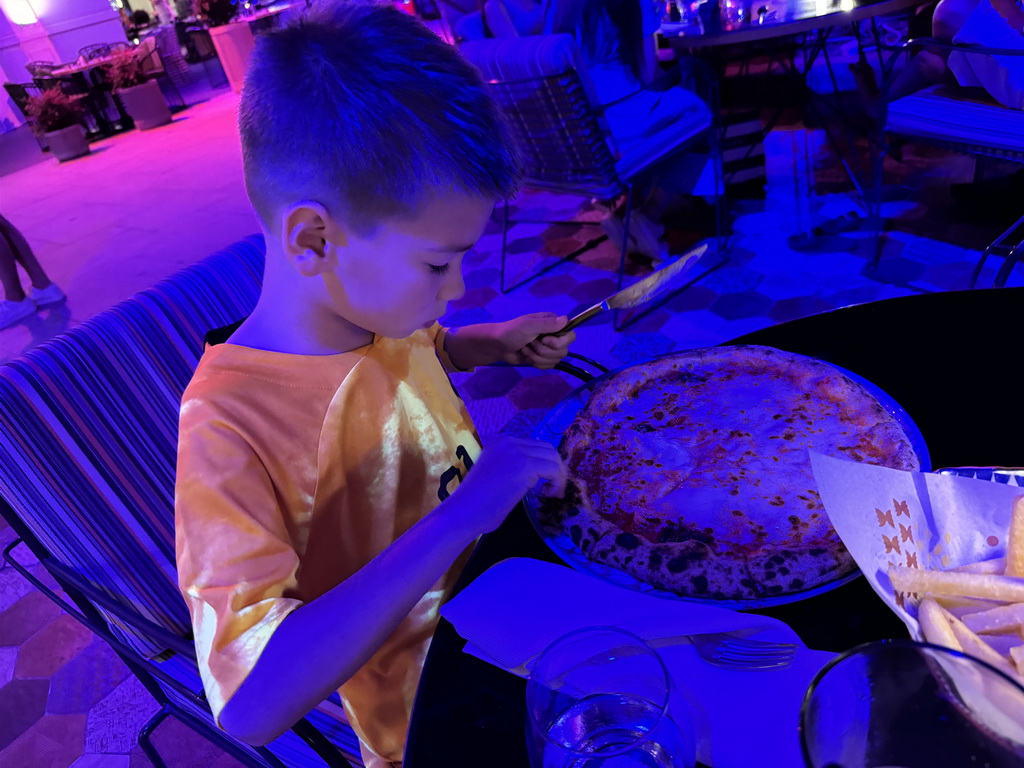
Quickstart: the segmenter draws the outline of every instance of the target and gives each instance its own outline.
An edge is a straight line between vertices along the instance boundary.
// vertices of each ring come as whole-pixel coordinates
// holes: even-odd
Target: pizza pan
[[[632,590],[665,598],[702,603],[737,609],[759,609],[795,602],[825,593],[853,581],[861,574],[856,568],[850,573],[810,589],[783,594],[742,600],[687,597],[648,584],[627,573],[612,566],[590,560],[566,533],[555,534],[541,524],[538,517],[541,500],[535,493],[530,493],[523,499],[530,519],[537,533],[551,550],[570,567]],[[682,351],[659,356],[610,371],[587,382],[569,394],[545,415],[532,433],[533,437],[558,446],[565,431],[588,401],[593,391],[605,381],[629,368],[655,360],[686,353]],[[787,354],[826,364],[863,386],[902,427],[921,463],[921,471],[930,471],[930,458],[924,438],[919,429],[903,408],[890,396],[876,385],[857,374],[824,360],[787,352]]]

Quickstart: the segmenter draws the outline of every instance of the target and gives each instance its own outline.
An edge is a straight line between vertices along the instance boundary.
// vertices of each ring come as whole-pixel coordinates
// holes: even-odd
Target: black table
[[[972,465],[1024,466],[1024,378],[1017,372],[1024,358],[1024,287],[910,296],[844,308],[764,329],[728,342],[767,345],[828,360],[873,381],[903,406],[921,429],[930,451],[933,467]],[[460,651],[465,643],[448,623],[442,619],[427,658],[412,717],[404,768],[524,768],[527,764],[524,741],[524,681]],[[777,617],[793,627],[809,647],[840,652],[866,641],[905,636],[904,626],[877,597],[862,578],[826,594],[759,612]],[[459,585],[467,584],[493,564],[508,557],[521,556],[559,562],[534,531],[520,507],[496,531],[483,539],[472,555]]]

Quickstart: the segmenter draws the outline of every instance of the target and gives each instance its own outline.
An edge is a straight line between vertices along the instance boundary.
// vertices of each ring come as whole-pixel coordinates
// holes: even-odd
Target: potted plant
[[[238,6],[231,0],[195,0],[195,12],[197,16],[205,18],[209,26],[210,35],[221,64],[232,90],[239,92],[243,85],[245,73],[254,44],[254,36],[248,23],[231,23],[237,14]]]
[[[44,90],[39,94],[28,98],[26,105],[26,114],[33,120],[33,130],[44,138],[53,154],[60,162],[88,154],[90,150],[84,127],[80,124],[84,111],[77,97],[65,93],[58,88]]]
[[[165,98],[156,81],[147,77],[135,49],[123,49],[114,52],[109,63],[105,65],[106,74],[112,88],[116,92],[129,116],[140,130],[146,130],[171,122],[171,114]]]

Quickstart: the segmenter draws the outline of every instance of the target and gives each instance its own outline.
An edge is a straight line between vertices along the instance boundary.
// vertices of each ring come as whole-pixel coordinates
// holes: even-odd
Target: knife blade
[[[634,308],[648,302],[666,290],[676,279],[686,273],[707,250],[707,244],[702,244],[681,256],[667,265],[634,284],[614,294],[571,318],[564,327],[552,335],[562,336],[604,311],[609,310]]]

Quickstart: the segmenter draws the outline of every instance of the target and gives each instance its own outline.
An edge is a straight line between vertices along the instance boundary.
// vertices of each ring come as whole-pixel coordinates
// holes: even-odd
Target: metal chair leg
[[[983,251],[972,273],[969,284],[969,289],[974,289],[983,267],[993,249],[993,245],[989,244]]]
[[[1013,248],[1006,254],[1003,264],[999,270],[992,287],[1001,288],[1005,286],[1014,267],[1024,259],[1024,241]]]
[[[138,735],[137,741],[146,756],[153,764],[155,768],[168,768],[164,762],[150,740],[150,735],[170,713],[170,707],[165,703],[164,706],[143,726]]]
[[[165,74],[163,77],[170,86],[176,96],[181,108],[185,108],[187,106],[182,94],[174,82],[173,78],[169,74]]]
[[[969,285],[971,289],[975,287],[984,265],[989,256],[1006,248],[1004,242],[1016,231],[1024,228],[1024,216],[1022,216],[985,248],[973,271]],[[1007,252],[999,254],[1005,258],[1004,263],[998,272],[992,287],[1002,287],[1008,278],[1013,264],[1024,256],[1024,239],[1021,239],[1015,246],[1011,246]]]

